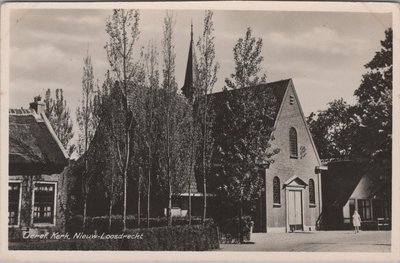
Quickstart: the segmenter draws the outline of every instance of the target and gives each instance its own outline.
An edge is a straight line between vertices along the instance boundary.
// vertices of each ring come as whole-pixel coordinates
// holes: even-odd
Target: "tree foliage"
[[[145,142],[147,149],[147,182],[146,186],[147,196],[147,227],[150,227],[151,184],[154,179],[155,165],[153,156],[156,149],[156,137],[155,135],[156,131],[156,127],[155,123],[156,119],[156,97],[159,90],[159,80],[160,76],[158,66],[158,52],[156,46],[154,42],[150,42],[147,47],[147,51],[144,55],[144,65],[146,77],[146,83],[147,91],[146,95],[144,99],[145,103],[145,111],[146,125],[145,123],[146,130],[144,135],[145,137]]]
[[[357,140],[357,158],[368,158],[368,165],[371,172],[374,172],[375,176],[374,184],[376,189],[371,189],[373,194],[390,200],[391,196],[392,160],[392,120],[393,80],[392,76],[393,72],[393,45],[392,41],[393,37],[392,29],[390,28],[385,31],[385,38],[381,43],[381,50],[377,52],[371,61],[365,65],[367,72],[363,75],[360,87],[354,93],[357,98],[356,112],[360,119],[362,127],[358,133]]]
[[[313,139],[317,149],[318,149],[320,158],[328,160],[330,159],[347,160],[352,157],[355,132],[360,123],[355,113],[355,108],[346,103],[343,98],[333,101],[328,104],[328,109],[320,111],[316,114],[312,112],[307,119],[310,131],[313,135]]]
[[[79,133],[77,150],[79,155],[81,155],[87,151],[90,143],[93,138],[97,124],[97,120],[95,110],[95,93],[93,67],[89,53],[84,59],[84,63],[82,79],[82,88],[81,105],[76,109],[77,121],[79,128]]]
[[[321,158],[350,159],[360,161],[364,163],[366,173],[370,173],[373,179],[371,191],[371,196],[379,196],[390,201],[391,195],[391,188],[392,138],[392,72],[393,68],[392,31],[389,27],[385,32],[385,40],[381,41],[381,49],[377,51],[372,60],[365,65],[366,72],[362,77],[361,83],[354,93],[357,99],[356,105],[350,106],[341,99],[331,102],[328,109],[320,112],[316,115],[312,113],[307,120]]]
[[[164,30],[162,44],[163,50],[162,54],[163,58],[162,70],[163,74],[160,111],[159,118],[161,126],[160,137],[161,144],[159,158],[161,173],[164,179],[168,202],[167,211],[168,225],[172,224],[171,210],[172,208],[172,194],[181,192],[185,182],[184,175],[190,163],[187,158],[183,158],[183,153],[188,151],[187,149],[190,145],[185,144],[185,136],[191,135],[187,131],[189,127],[187,126],[192,117],[188,101],[182,96],[177,94],[177,85],[175,77],[175,48],[173,38],[174,26],[175,20],[172,13],[167,12],[164,21]]]
[[[95,115],[94,88],[94,81],[93,68],[90,55],[88,53],[84,60],[83,72],[82,79],[82,89],[81,106],[77,108],[76,112],[77,120],[79,127],[78,147],[77,148],[79,155],[85,154],[89,150],[89,145],[93,138],[95,131],[97,125]],[[85,167],[84,171],[82,175],[82,189],[84,201],[83,222],[84,227],[86,222],[87,206],[87,199],[90,188],[92,174],[89,171],[87,155],[84,156],[85,162]]]
[[[114,129],[112,132],[114,140],[113,147],[117,155],[118,164],[123,180],[123,194],[124,198],[123,205],[123,220],[124,230],[126,226],[127,192],[128,176],[132,154],[132,142],[133,130],[137,124],[134,116],[132,107],[134,107],[136,87],[140,87],[140,69],[138,69],[138,63],[134,61],[134,46],[139,36],[139,11],[119,9],[115,9],[112,16],[108,18],[106,25],[106,29],[109,39],[105,46],[109,63],[112,71],[116,80],[112,87],[114,91],[109,93],[120,101],[115,103],[116,114],[121,113],[118,118],[113,120],[109,128]]]
[[[49,88],[46,92],[44,101],[46,108],[45,115],[49,120],[54,131],[64,147],[67,151],[70,156],[75,150],[75,145],[71,141],[74,135],[73,130],[73,123],[71,119],[70,111],[65,100],[62,89],[56,89],[55,94],[55,99],[51,95],[51,91]]]
[[[261,54],[263,45],[262,39],[253,37],[251,28],[248,27],[244,38],[239,38],[233,50],[234,55],[235,67],[235,71],[230,75],[231,79],[225,79],[226,86],[230,89],[234,89],[248,87],[253,86],[266,81],[266,74],[258,75],[262,69],[262,65],[261,64],[264,59]]]
[[[216,116],[214,134],[216,152],[212,160],[221,167],[216,172],[216,183],[219,194],[239,209],[240,224],[242,223],[243,207],[244,202],[251,205],[261,196],[264,180],[263,171],[272,161],[273,155],[277,153],[278,149],[272,149],[270,143],[273,138],[272,129],[274,122],[271,116],[274,116],[277,110],[276,101],[271,89],[256,87],[266,80],[265,74],[260,76],[262,58],[261,54],[262,48],[262,40],[251,36],[251,29],[247,28],[245,39],[240,38],[233,49],[235,65],[235,71],[231,75],[231,79],[225,79],[226,85],[222,93],[217,95],[215,99]],[[243,235],[239,239],[243,241]]]
[[[217,126],[214,130],[215,142],[217,151],[215,155],[215,162],[221,164],[221,169],[217,177],[220,192],[235,202],[251,201],[260,196],[263,181],[258,169],[266,168],[272,160],[272,156],[277,153],[277,149],[272,149],[270,144],[273,122],[271,118],[277,110],[275,97],[270,89],[260,89],[259,93],[255,86],[265,80],[265,75],[259,76],[263,59],[261,55],[262,40],[251,37],[251,29],[248,28],[244,39],[240,38],[234,48],[235,72],[231,75],[231,79],[225,79],[226,85],[223,92],[217,100],[215,104],[218,112],[216,122]]]
[[[198,52],[199,56],[196,70],[197,74],[195,81],[197,92],[195,92],[194,120],[193,127],[194,131],[193,133],[194,139],[198,141],[196,142],[198,159],[197,164],[197,171],[202,174],[203,180],[203,222],[205,222],[207,211],[207,180],[206,175],[210,172],[212,155],[214,142],[212,135],[213,124],[215,119],[215,115],[212,100],[212,96],[207,96],[213,92],[214,86],[217,80],[217,73],[220,65],[216,62],[215,55],[216,55],[215,48],[214,25],[212,20],[213,12],[208,10],[205,13],[203,25],[203,32],[197,43]]]

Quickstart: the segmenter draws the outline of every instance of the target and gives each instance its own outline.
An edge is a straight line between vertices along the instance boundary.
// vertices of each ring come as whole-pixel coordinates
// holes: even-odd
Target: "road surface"
[[[353,231],[317,231],[315,232],[276,233],[253,233],[251,240],[254,244],[221,244],[221,249],[216,251],[286,251],[307,252],[311,251],[324,252],[390,252],[391,244],[391,231],[362,231],[356,235]]]

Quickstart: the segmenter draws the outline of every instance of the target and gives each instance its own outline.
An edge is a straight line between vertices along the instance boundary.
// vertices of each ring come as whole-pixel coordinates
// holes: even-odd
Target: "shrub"
[[[22,232],[20,228],[12,227],[11,226],[8,230],[8,239],[9,241],[20,240],[22,239]]]
[[[123,226],[122,216],[118,215],[112,217],[111,229],[109,232],[109,219],[107,216],[93,217],[87,217],[86,222],[85,233],[121,233]],[[84,231],[82,229],[83,217],[80,215],[70,218],[66,224],[66,232],[69,232],[71,234],[80,232]],[[162,227],[167,226],[167,220],[164,216],[159,218],[150,218],[150,227]],[[133,216],[127,216],[126,223],[126,228],[131,229],[137,228],[138,224],[137,218]],[[188,225],[188,218],[184,217],[173,217],[172,222],[174,226]],[[193,217],[191,221],[191,225],[201,225],[201,218],[197,217]],[[141,227],[147,227],[147,218],[141,218]],[[208,218],[206,221],[206,225],[212,225],[214,224],[212,219]]]
[[[227,243],[235,242],[236,243],[240,241],[239,239],[240,223],[240,218],[236,216],[237,217],[228,218],[223,222],[220,223],[221,228],[220,229],[221,234],[223,235],[226,242]],[[250,234],[252,223],[251,217],[249,216],[243,216],[242,219],[241,233],[244,238],[244,240],[249,240],[250,238]]]
[[[129,250],[155,250],[196,251],[201,251],[219,248],[219,241],[216,227],[209,225],[205,226],[197,225],[191,226],[182,226],[164,227],[144,229],[136,229],[127,231],[128,234],[143,233],[143,240],[133,239],[128,240],[128,244]]]

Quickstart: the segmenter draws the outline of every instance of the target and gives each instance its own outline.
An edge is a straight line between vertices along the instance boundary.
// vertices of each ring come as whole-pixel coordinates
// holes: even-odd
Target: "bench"
[[[390,226],[390,222],[389,218],[377,218],[377,229],[380,230],[381,228],[385,228]]]

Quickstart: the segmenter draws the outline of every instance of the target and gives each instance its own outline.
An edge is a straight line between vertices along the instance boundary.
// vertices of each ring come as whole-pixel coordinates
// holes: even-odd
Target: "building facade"
[[[274,161],[265,172],[265,217],[266,219],[265,226],[261,225],[259,230],[263,232],[289,232],[298,230],[305,231],[312,231],[316,229],[317,221],[321,212],[321,191],[320,162],[318,154],[307,126],[301,106],[293,84],[293,80],[285,80],[265,85],[275,90],[275,94],[283,94],[275,120],[273,135],[275,139],[271,143],[271,147],[277,148],[281,151],[273,157]]]
[[[274,161],[265,172],[260,174],[264,179],[264,190],[262,196],[258,201],[257,207],[252,216],[255,223],[255,230],[259,232],[274,232],[307,231],[315,230],[322,206],[321,195],[321,179],[320,175],[321,165],[319,157],[309,130],[292,80],[288,79],[246,88],[252,92],[258,97],[268,93],[272,93],[276,102],[272,124],[274,129],[273,134],[274,139],[271,143],[271,148],[277,148],[281,151],[273,157]],[[193,32],[191,37],[184,85],[181,91],[190,101],[196,93],[195,80],[197,76],[196,67],[196,58],[193,46]],[[221,92],[212,94],[214,98],[214,104],[218,104],[218,98],[225,95]],[[221,114],[217,109],[216,114]],[[233,92],[241,92],[240,89]]]
[[[44,113],[45,105],[39,98],[35,98],[35,101],[30,105],[30,109],[9,109],[9,184],[8,188],[9,194],[8,224],[9,228],[9,239],[20,238],[22,234],[26,233],[35,234],[43,234],[54,231],[59,231],[63,229],[65,223],[64,218],[64,209],[66,197],[65,188],[65,179],[62,175],[62,172],[68,163],[68,155],[56,135]]]
[[[377,175],[370,173],[364,169],[363,161],[333,161],[328,164],[328,170],[322,172],[323,209],[323,225],[324,229],[331,230],[349,229],[353,228],[352,221],[352,215],[356,209],[361,216],[361,229],[390,229],[391,218],[390,211],[391,211],[389,203],[373,194],[373,182],[372,177]]]

